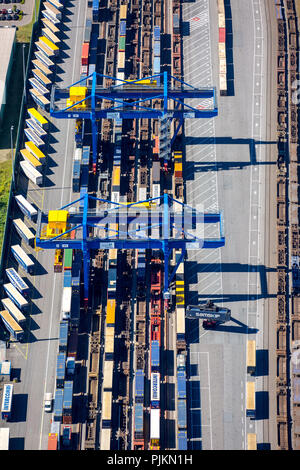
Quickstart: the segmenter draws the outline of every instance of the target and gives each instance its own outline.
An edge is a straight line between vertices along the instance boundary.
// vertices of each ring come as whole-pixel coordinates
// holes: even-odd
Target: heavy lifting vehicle
[[[227,308],[221,307],[216,306],[211,299],[195,306],[191,305],[187,306],[186,311],[186,318],[191,319],[204,319],[203,326],[205,329],[214,328],[219,325],[224,323],[230,321],[231,317],[231,310]]]

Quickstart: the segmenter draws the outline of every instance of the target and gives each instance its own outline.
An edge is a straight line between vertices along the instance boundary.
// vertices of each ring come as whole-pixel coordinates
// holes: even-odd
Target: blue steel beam
[[[73,205],[81,200],[84,200],[83,214],[69,214],[69,218],[68,223],[76,222],[76,225],[65,232],[49,239],[41,238],[42,222],[46,223],[46,215],[39,211],[37,221],[36,242],[36,246],[46,249],[63,249],[70,248],[82,250],[83,255],[84,285],[84,294],[85,304],[87,305],[89,294],[89,286],[90,254],[91,250],[116,248],[117,249],[158,249],[163,251],[164,257],[164,297],[168,299],[168,295],[169,286],[176,272],[179,263],[175,266],[169,278],[169,261],[170,255],[173,249],[182,250],[183,256],[188,245],[201,249],[209,248],[210,249],[224,246],[225,242],[225,238],[223,232],[223,219],[222,214],[204,214],[200,217],[201,223],[220,223],[220,237],[217,239],[200,239],[194,236],[191,238],[170,238],[170,232],[174,225],[171,221],[170,203],[174,202],[180,204],[184,210],[185,205],[166,194],[158,198],[152,199],[163,199],[163,216],[160,224],[162,228],[162,238],[157,239],[153,239],[146,236],[141,239],[134,239],[130,238],[133,231],[127,232],[128,237],[124,239],[124,232],[116,231],[116,235],[121,234],[121,238],[106,236],[102,238],[90,238],[88,228],[93,225],[97,220],[97,215],[89,216],[89,199],[99,199],[86,195],[67,205],[60,209],[65,209]],[[63,238],[63,236],[80,228],[82,229],[82,238],[75,238],[74,240]],[[106,216],[107,210],[98,216],[98,223],[103,221],[107,224]],[[113,205],[117,204],[124,209],[124,205],[105,200],[101,200]],[[149,227],[138,228],[138,231],[154,227],[150,225]],[[177,225],[180,218],[173,217],[173,221],[177,220]],[[183,226],[181,231],[184,236],[185,232]],[[141,204],[140,201],[135,204]],[[78,224],[79,218],[81,223]]]

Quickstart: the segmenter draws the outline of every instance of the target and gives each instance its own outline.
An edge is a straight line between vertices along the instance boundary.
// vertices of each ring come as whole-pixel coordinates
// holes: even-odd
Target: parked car
[[[18,20],[19,19],[19,15],[18,14],[14,14],[13,16],[13,20]]]
[[[10,7],[7,11],[8,14],[13,14],[13,9],[11,8]]]
[[[7,15],[7,20],[11,21],[13,19],[12,15]]]
[[[51,392],[47,392],[49,393],[45,393],[44,402],[44,408],[45,412],[50,412],[52,411],[53,395]]]
[[[3,14],[7,14],[7,9],[2,9],[1,12]]]
[[[6,21],[7,19],[7,15],[2,15],[2,20]]]

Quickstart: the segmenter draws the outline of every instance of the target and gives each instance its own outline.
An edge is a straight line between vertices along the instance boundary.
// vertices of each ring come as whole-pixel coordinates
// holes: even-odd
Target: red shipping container
[[[83,43],[82,48],[81,64],[84,65],[88,65],[89,46],[89,43]]]
[[[158,154],[159,152],[159,138],[160,137],[156,136],[154,138],[154,144],[153,153]]]
[[[225,43],[226,35],[226,28],[219,28],[219,42]]]

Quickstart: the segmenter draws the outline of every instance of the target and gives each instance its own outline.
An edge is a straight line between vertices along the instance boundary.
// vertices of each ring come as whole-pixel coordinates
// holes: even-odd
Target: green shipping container
[[[125,51],[125,39],[126,41],[125,35],[124,37],[120,37],[119,40],[119,51]]]
[[[64,270],[71,270],[72,268],[73,250],[74,249],[65,249],[64,252]]]

